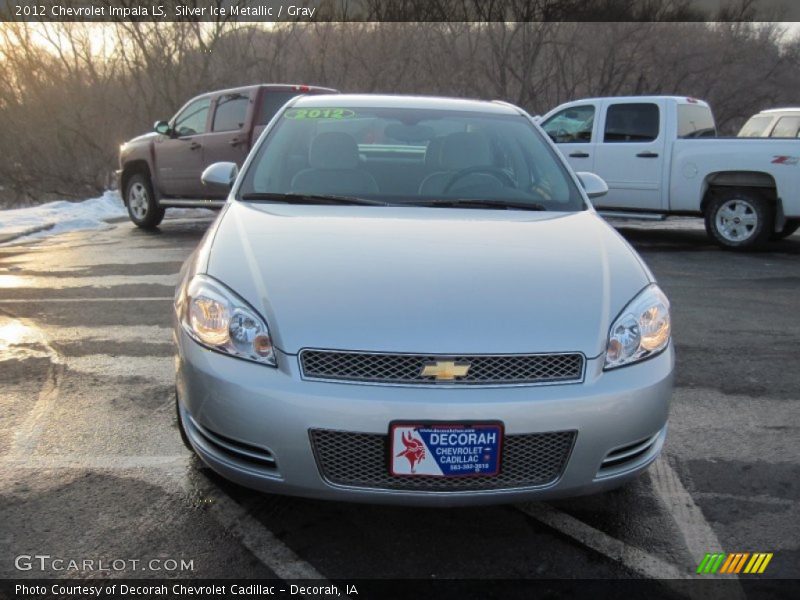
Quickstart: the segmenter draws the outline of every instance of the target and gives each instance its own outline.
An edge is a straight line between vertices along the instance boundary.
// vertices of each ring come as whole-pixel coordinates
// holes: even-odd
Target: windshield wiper
[[[474,208],[540,211],[547,211],[548,209],[543,204],[531,202],[484,199],[455,198],[453,199],[440,199],[428,201],[414,202],[414,204],[425,206],[457,207]]]
[[[250,201],[271,201],[282,202],[290,204],[325,204],[348,205],[389,206],[386,202],[356,197],[348,196],[317,194],[287,193],[274,193],[254,192],[241,195],[241,200]]]

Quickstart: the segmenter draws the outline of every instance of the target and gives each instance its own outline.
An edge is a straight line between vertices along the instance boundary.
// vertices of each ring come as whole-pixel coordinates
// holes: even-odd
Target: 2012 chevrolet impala
[[[210,468],[238,483],[268,492],[353,501],[442,505],[493,503],[591,493],[618,486],[641,472],[660,454],[666,436],[674,361],[668,300],[637,253],[595,213],[588,198],[605,193],[605,182],[590,173],[574,174],[543,132],[522,109],[503,103],[400,96],[341,95],[300,97],[287,104],[268,126],[240,171],[231,163],[212,164],[203,174],[203,183],[230,191],[226,205],[183,270],[175,300],[178,420],[184,441]]]

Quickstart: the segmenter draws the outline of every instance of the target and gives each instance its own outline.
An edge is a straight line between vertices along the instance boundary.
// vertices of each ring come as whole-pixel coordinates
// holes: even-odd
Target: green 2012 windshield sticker
[[[325,108],[303,109],[298,108],[286,110],[283,117],[297,120],[310,119],[345,119],[355,117],[355,112],[349,109],[337,108]]]

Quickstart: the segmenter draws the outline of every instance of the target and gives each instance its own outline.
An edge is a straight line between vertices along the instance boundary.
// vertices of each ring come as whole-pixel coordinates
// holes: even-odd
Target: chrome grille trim
[[[602,462],[598,475],[602,475],[605,471],[616,468],[635,461],[647,453],[657,441],[661,431],[648,438],[636,442],[613,450],[609,452]]]
[[[571,384],[583,382],[586,362],[585,356],[580,352],[562,353],[470,355],[445,355],[304,349],[298,354],[302,378],[309,380],[370,384],[427,386],[495,386]],[[433,377],[423,377],[420,373],[426,364],[442,360],[470,363],[470,369],[467,375],[451,381],[438,381]]]
[[[388,435],[318,429],[310,429],[309,435],[318,468],[323,479],[331,485],[355,488],[433,492],[462,492],[536,488],[552,485],[561,477],[570,457],[577,435],[576,430],[525,434],[508,434],[504,436],[499,475],[486,477],[414,478],[392,476],[389,471]]]
[[[273,469],[277,468],[275,459],[271,452],[265,449],[231,439],[213,431],[201,425],[193,418],[188,416],[189,425],[204,439],[218,450],[237,460],[241,460],[264,468]]]

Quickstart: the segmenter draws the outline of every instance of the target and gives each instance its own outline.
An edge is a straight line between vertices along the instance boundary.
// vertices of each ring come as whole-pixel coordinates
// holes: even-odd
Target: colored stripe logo
[[[696,574],[760,574],[765,572],[767,566],[773,557],[773,553],[706,553],[703,559],[697,568]]]

